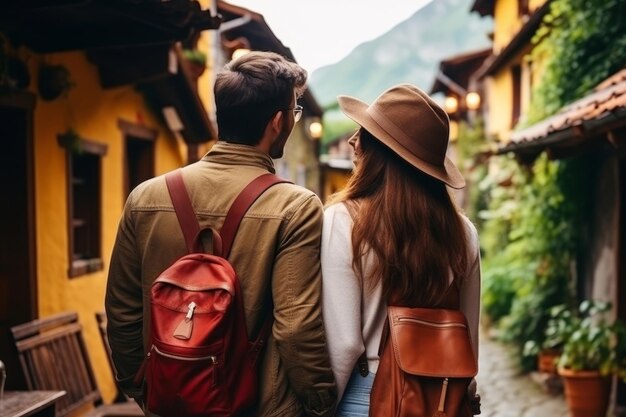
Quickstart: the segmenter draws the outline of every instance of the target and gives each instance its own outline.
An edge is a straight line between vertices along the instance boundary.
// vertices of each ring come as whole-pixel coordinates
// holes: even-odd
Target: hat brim
[[[402,145],[378,124],[367,112],[369,105],[353,97],[347,96],[338,96],[338,103],[341,109],[347,116],[373,135],[381,142],[404,160],[419,170],[443,182],[452,188],[459,189],[465,186],[465,180],[460,172],[453,162],[446,155],[443,167],[432,164],[419,158]]]

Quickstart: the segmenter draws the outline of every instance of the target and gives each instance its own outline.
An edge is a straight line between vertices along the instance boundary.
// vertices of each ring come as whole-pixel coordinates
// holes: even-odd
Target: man
[[[336,388],[328,356],[321,315],[321,276],[319,259],[322,212],[321,202],[315,194],[296,185],[283,183],[271,187],[252,205],[242,221],[229,257],[239,277],[243,294],[247,326],[251,340],[258,334],[265,320],[274,312],[272,334],[260,361],[260,401],[255,416],[333,416],[336,400]],[[183,168],[183,177],[201,227],[221,228],[227,211],[237,195],[250,181],[264,173],[275,172],[272,159],[281,157],[286,142],[302,111],[296,100],[304,92],[307,75],[305,70],[277,54],[266,52],[251,52],[230,63],[217,76],[214,88],[220,141],[200,161]],[[128,198],[120,224],[111,260],[106,295],[106,309],[108,320],[108,336],[119,381],[124,391],[141,402],[141,391],[131,383],[147,352],[150,286],[156,277],[186,251],[185,243],[162,175],[138,186]]]

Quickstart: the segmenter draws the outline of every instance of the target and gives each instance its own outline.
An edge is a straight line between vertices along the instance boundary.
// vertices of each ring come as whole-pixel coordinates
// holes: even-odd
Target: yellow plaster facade
[[[42,317],[69,310],[78,312],[98,385],[106,402],[110,402],[115,393],[114,381],[95,319],[95,313],[104,310],[104,297],[107,275],[107,268],[125,198],[124,176],[124,135],[116,123],[121,119],[144,126],[158,132],[154,145],[156,175],[185,164],[185,158],[181,151],[180,141],[156,121],[147,108],[142,98],[132,85],[105,90],[100,87],[96,66],[89,62],[83,52],[58,53],[41,56],[20,50],[21,55],[28,56],[30,74],[37,74],[39,64],[64,65],[69,71],[74,85],[67,94],[52,101],[37,100],[33,120],[35,188],[35,203],[38,315]],[[101,165],[101,253],[104,264],[103,270],[72,278],[68,277],[69,259],[68,214],[66,150],[57,142],[57,134],[65,132],[72,127],[81,137],[108,146]],[[31,91],[36,94],[36,85],[31,85]]]
[[[345,188],[352,173],[352,171],[343,169],[337,169],[326,166],[327,167],[322,168],[323,174],[322,190],[322,194],[323,202],[326,203],[328,201],[329,197]]]
[[[519,16],[519,0],[496,0],[494,7],[494,38],[493,43],[494,53],[499,53],[519,31],[527,19]],[[528,5],[530,15],[547,1],[545,0],[529,0]]]
[[[514,91],[513,67],[519,66],[520,73],[519,107],[521,116],[519,122],[523,123],[525,114],[530,103],[533,85],[539,78],[541,74],[541,62],[531,61],[529,56],[533,46],[528,44],[518,50],[499,70],[485,78],[485,88],[487,115],[485,126],[487,136],[498,142],[507,142],[512,131],[516,126],[513,119],[513,105]],[[528,20],[528,17],[519,16],[517,0],[496,0],[494,8],[494,18],[493,51],[497,56],[504,49],[519,32]],[[529,9],[531,14],[544,4],[546,0],[529,0]]]

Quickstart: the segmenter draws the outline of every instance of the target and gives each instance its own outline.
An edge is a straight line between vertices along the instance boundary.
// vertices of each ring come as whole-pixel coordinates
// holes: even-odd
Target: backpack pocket
[[[456,310],[396,307],[392,306],[389,310],[390,337],[397,363],[404,372],[414,375],[436,377],[472,378],[477,374],[477,365],[473,352],[469,331],[465,317],[462,312]]]
[[[222,392],[220,384],[220,368],[224,358],[223,344],[219,343],[210,346],[192,348],[168,345],[163,343],[154,343],[149,353],[146,374],[147,395],[146,400],[147,409],[163,417],[172,416],[196,417],[209,415],[214,416],[229,415],[230,410],[228,393]]]

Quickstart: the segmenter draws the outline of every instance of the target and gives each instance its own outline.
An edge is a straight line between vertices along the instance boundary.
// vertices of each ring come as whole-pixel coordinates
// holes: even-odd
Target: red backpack
[[[252,181],[237,197],[228,213],[220,234],[212,228],[213,238],[213,254],[203,253],[200,239],[201,231],[182,178],[181,170],[166,175],[166,182],[189,253],[177,260],[157,277],[151,288],[151,347],[147,356],[145,373],[146,393],[145,405],[148,410],[163,417],[234,416],[248,409],[256,403],[258,387],[257,358],[271,330],[271,320],[267,319],[257,339],[249,342],[244,314],[243,299],[237,274],[227,259],[237,230],[245,212],[266,189],[277,183],[288,182],[270,174],[265,174]]]

